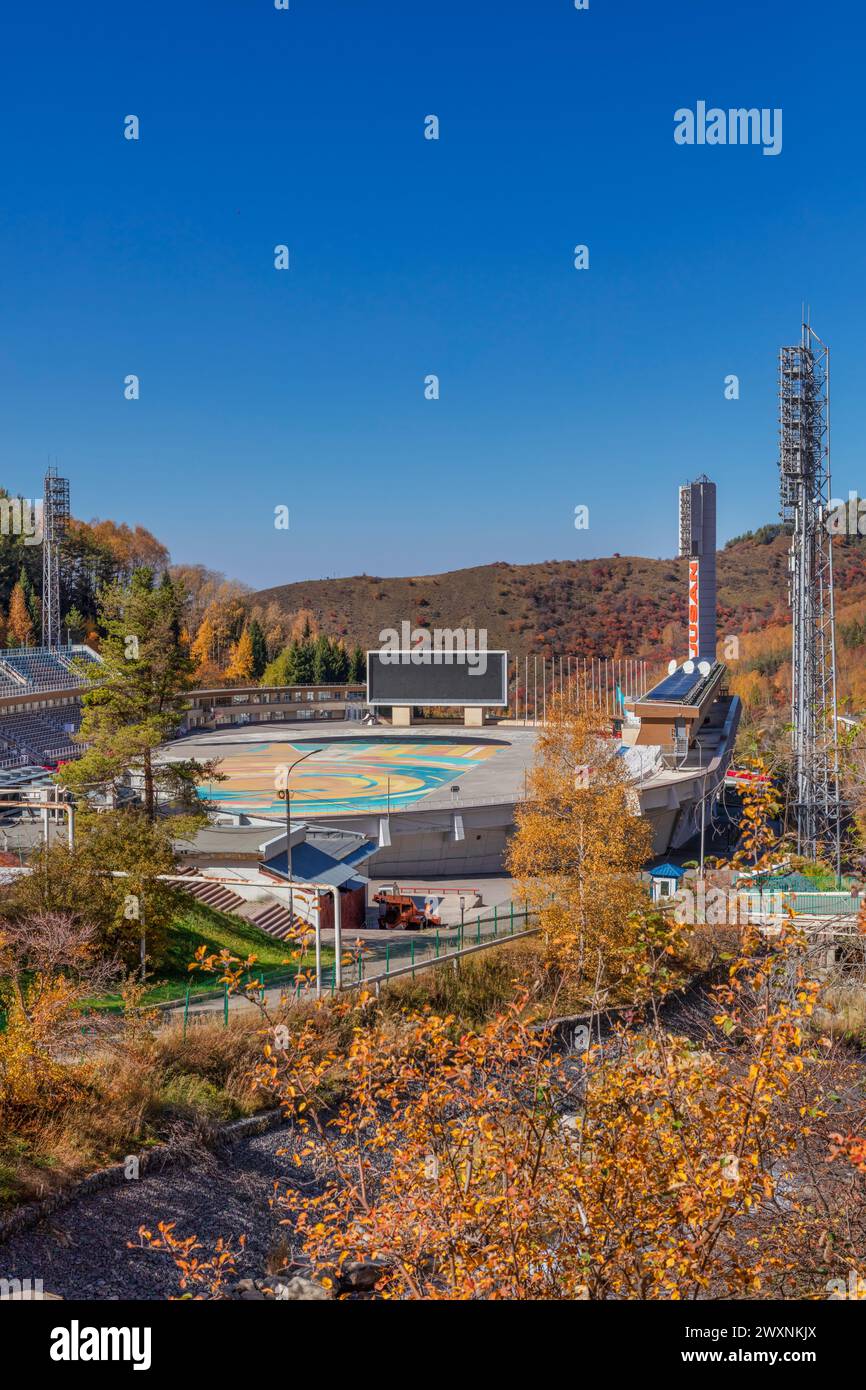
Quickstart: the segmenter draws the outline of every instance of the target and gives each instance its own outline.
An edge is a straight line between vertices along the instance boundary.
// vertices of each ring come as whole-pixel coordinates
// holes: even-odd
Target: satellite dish
[[[677,664],[676,660],[671,660],[668,665],[668,672],[670,676],[675,673],[677,669]]]
[[[699,663],[698,668],[699,672],[704,676],[708,676],[711,670],[711,665],[708,661],[704,660]]]
[[[695,665],[693,661],[689,660],[684,663],[683,668],[684,672],[688,674],[692,674],[695,669]]]

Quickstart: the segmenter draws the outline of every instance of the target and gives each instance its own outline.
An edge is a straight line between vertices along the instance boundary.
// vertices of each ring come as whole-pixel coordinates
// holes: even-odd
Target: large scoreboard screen
[[[367,700],[370,705],[453,706],[507,706],[508,653],[504,651],[456,652],[383,650],[367,652]]]

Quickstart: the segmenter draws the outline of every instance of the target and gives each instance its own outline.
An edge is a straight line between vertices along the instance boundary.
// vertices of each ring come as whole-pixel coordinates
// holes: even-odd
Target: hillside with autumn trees
[[[317,623],[366,647],[378,645],[380,631],[407,621],[418,627],[486,628],[488,647],[506,649],[515,656],[646,657],[652,664],[685,657],[687,561],[615,555],[607,558],[514,565],[504,562],[434,575],[395,578],[369,576],[300,582],[258,592],[254,602],[275,613],[310,612]],[[719,653],[730,664],[733,681],[748,702],[774,700],[789,689],[787,578],[788,537],[780,526],[769,525],[730,541],[718,555]],[[866,541],[856,536],[834,540],[841,694],[859,708],[866,703]]]
[[[380,633],[408,621],[415,628],[486,629],[488,647],[507,649],[513,656],[644,657],[652,670],[686,653],[686,560],[624,556],[515,565],[503,561],[440,574],[386,578],[370,575],[297,582],[259,591],[202,565],[172,565],[166,547],[146,529],[105,520],[73,521],[64,542],[61,597],[64,627],[74,639],[99,644],[97,609],[100,589],[146,565],[157,574],[167,569],[186,592],[185,631],[199,680],[219,685],[257,679],[276,684],[363,681],[365,651],[380,644]],[[784,711],[790,688],[790,631],[787,598],[787,536],[779,525],[768,525],[731,541],[718,553],[719,651],[731,669],[731,684],[749,712]],[[841,706],[858,712],[866,708],[866,540],[859,537],[834,538],[838,654]],[[35,645],[40,641],[42,546],[26,544],[24,537],[0,535],[0,646]]]
[[[145,528],[96,519],[88,523],[73,519],[69,524],[62,548],[61,579],[62,625],[73,641],[98,641],[96,618],[99,590],[112,582],[128,580],[135,570],[146,565],[158,573],[167,568],[169,557],[167,549]],[[24,535],[0,534],[0,647],[38,645],[41,639],[42,545],[30,543]],[[10,496],[0,488],[0,497]]]

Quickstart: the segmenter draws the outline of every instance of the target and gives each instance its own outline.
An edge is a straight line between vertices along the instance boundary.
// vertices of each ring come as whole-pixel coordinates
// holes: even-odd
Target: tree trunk
[[[155,798],[152,759],[151,751],[147,749],[144,755],[144,778],[145,812],[148,820],[153,823],[155,819]]]

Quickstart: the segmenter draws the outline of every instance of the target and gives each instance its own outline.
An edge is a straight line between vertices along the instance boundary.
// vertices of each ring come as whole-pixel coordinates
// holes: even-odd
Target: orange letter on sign
[[[699,654],[698,625],[699,564],[699,560],[695,559],[689,561],[689,591],[688,614],[688,654],[690,659],[698,658]]]

